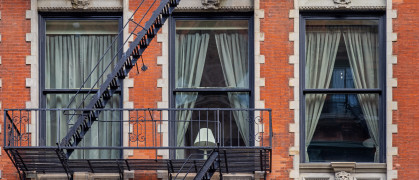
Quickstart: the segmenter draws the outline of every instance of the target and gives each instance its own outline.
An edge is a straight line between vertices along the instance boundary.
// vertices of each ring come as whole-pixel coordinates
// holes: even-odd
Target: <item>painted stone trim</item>
[[[120,0],[38,0],[38,10],[41,11],[96,11],[122,11],[123,9],[123,4],[124,2]]]
[[[261,54],[260,44],[264,41],[264,34],[261,30],[261,19],[265,19],[264,18],[265,13],[264,10],[260,8],[260,0],[254,0],[254,6],[255,4],[254,11],[254,61],[255,65],[254,68],[255,87],[254,91],[255,95],[255,108],[265,108],[265,101],[261,99],[260,93],[262,92],[260,90],[265,86],[265,78],[261,77],[261,74],[260,69],[261,65],[265,63],[265,56]]]
[[[169,108],[169,22],[166,22],[161,29],[161,33],[157,35],[157,42],[161,44],[162,50],[161,48],[162,55],[157,57],[157,63],[161,68],[161,78],[157,79],[157,88],[161,88],[162,95],[161,96],[161,101],[157,102],[157,108]],[[168,146],[169,140],[167,135],[169,130],[168,127],[168,122],[164,122],[158,126],[159,133],[163,133],[163,146]],[[165,158],[169,158],[169,151],[161,149],[157,151],[157,156],[162,156],[165,160]],[[164,119],[168,119],[168,113],[163,111],[162,118]]]
[[[176,11],[191,11],[206,12],[231,11],[252,11],[254,8],[254,4],[255,4],[254,0],[182,0],[176,9]]]
[[[255,8],[252,6],[235,6],[233,7],[219,7],[215,10],[220,11],[251,11]],[[211,12],[215,9],[208,8],[206,9],[202,7],[180,7],[175,10],[176,11],[180,11],[184,12],[185,11],[195,11],[204,12],[202,11],[207,10]]]
[[[397,19],[397,11],[393,9],[393,0],[387,0],[386,17],[386,47],[387,51],[386,58],[387,73],[386,78],[387,83],[386,92],[386,100],[387,104],[386,115],[386,144],[387,174],[387,180],[398,179],[397,170],[393,169],[393,157],[398,155],[398,148],[393,145],[393,134],[396,134],[398,129],[397,124],[393,124],[393,111],[396,111],[398,109],[397,102],[393,100],[393,88],[397,87],[397,79],[393,75],[393,65],[397,64],[397,55],[393,54],[393,42],[397,42],[397,34],[393,30],[393,19]]]
[[[289,124],[289,132],[294,134],[294,144],[289,149],[289,155],[293,157],[293,164],[290,170],[289,177],[290,178],[295,180],[300,178],[300,172],[299,168],[300,160],[300,143],[299,138],[300,140],[300,134],[299,129],[300,125],[299,121],[300,115],[299,117],[300,112],[299,107],[300,100],[299,93],[299,76],[300,78],[299,71],[299,28],[299,8],[298,4],[299,4],[298,0],[294,0],[294,9],[291,9],[289,13],[289,18],[294,20],[294,31],[289,33],[289,40],[294,43],[294,50],[293,55],[289,55],[289,64],[294,66],[294,77],[289,79],[289,86],[293,88],[294,92],[294,100],[289,102],[289,108],[294,111],[294,123]]]
[[[383,10],[383,12],[386,8],[386,6],[359,6],[341,5],[337,5],[335,6],[300,6],[299,9],[302,10],[317,10],[321,11],[322,10],[360,10],[360,11]]]
[[[133,101],[129,101],[129,90],[134,87],[134,80],[133,78],[129,78],[129,74],[128,77],[124,79],[123,96],[123,108],[128,108],[126,109],[134,108],[134,103]],[[122,4],[123,8],[123,24],[127,23],[129,18],[132,16],[133,12],[129,10],[129,0],[123,0]],[[123,131],[125,132],[123,135],[123,140],[124,138],[123,144],[124,148],[129,146],[129,130],[134,128],[130,128],[130,126],[129,122],[125,122],[123,125]],[[133,156],[134,150],[130,149],[125,149],[123,153],[123,158],[127,158],[131,156]],[[127,37],[130,35],[129,30],[129,23],[126,28],[123,31],[123,37]],[[129,119],[129,114],[126,110],[123,113],[123,119]],[[128,50],[129,46],[130,45],[128,44],[132,42],[132,40],[130,41],[124,45],[124,51]]]
[[[26,79],[26,87],[30,88],[30,101],[26,101],[26,108],[39,108],[39,85],[38,52],[38,17],[37,4],[37,0],[31,0],[31,9],[26,11],[26,19],[30,21],[31,32],[26,34],[26,41],[31,44],[30,55],[26,56],[26,65],[31,66],[30,71],[31,77]],[[37,124],[36,119],[37,119],[36,115],[32,115],[31,123],[27,127],[32,135],[32,144],[35,145],[37,144],[38,135],[36,130],[39,125]]]
[[[75,9],[77,10],[95,11],[109,11],[116,12],[121,11],[124,9],[120,7],[90,7],[92,8],[82,9]],[[62,12],[71,11],[73,12],[75,10],[74,8],[70,7],[39,7],[38,10],[41,11],[58,11]]]
[[[376,7],[384,7],[383,11],[384,9],[385,11],[386,4],[386,0],[367,0],[369,1],[361,0],[297,0],[299,1],[298,5],[300,8],[303,7],[309,7],[315,9],[325,9],[323,8],[330,9],[342,8],[365,9],[376,9]]]

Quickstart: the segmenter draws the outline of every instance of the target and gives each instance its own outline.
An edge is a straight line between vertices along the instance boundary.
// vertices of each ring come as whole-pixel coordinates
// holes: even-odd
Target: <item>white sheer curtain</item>
[[[307,28],[305,46],[306,51],[305,78],[305,88],[310,89],[325,89],[329,88],[332,75],[338,47],[340,40],[341,34],[339,30],[334,28],[321,29],[313,28],[308,30]],[[310,144],[317,126],[325,100],[327,94],[307,94],[305,97],[306,104],[305,108],[305,147],[306,161],[309,162],[307,150]]]
[[[360,89],[365,89],[378,88],[378,64],[379,55],[378,52],[378,34],[376,28],[366,27],[358,26],[360,27],[347,27],[343,32],[344,39],[354,79],[355,88]],[[358,98],[368,129],[370,135],[374,143],[376,150],[374,158],[375,163],[379,161],[379,135],[378,112],[378,94],[358,94]]]
[[[46,35],[46,60],[45,87],[48,89],[64,89],[77,90],[96,64],[116,35]],[[96,122],[85,137],[81,144],[84,146],[116,146],[120,145],[120,124],[116,122]],[[68,116],[57,112],[49,112],[47,115],[46,127],[47,125],[47,134],[46,141],[47,145],[55,145],[55,143],[65,136],[69,127],[67,120]],[[73,153],[72,158],[115,158],[119,157],[117,150],[89,150],[87,151],[77,151]],[[48,94],[46,99],[47,103],[47,108],[66,108],[71,98],[75,94]],[[90,88],[111,60],[117,51],[117,46],[114,46],[106,56],[103,62],[99,64],[99,67],[88,82],[86,88]],[[108,112],[100,114],[103,121],[120,120],[117,112]],[[114,97],[107,103],[107,107],[112,108],[119,108],[119,97]],[[76,102],[69,107],[74,109],[81,101],[84,95],[76,97]],[[105,76],[99,82],[104,81]],[[58,123],[58,117],[60,117],[60,123]]]
[[[194,88],[199,87],[201,82],[209,40],[209,33],[201,34],[198,33],[194,34],[184,34],[176,35],[175,47],[176,47],[175,57],[176,57],[175,67],[176,71],[175,73],[176,87],[179,88]],[[191,121],[192,111],[188,111],[177,111],[177,130],[176,134],[177,138],[177,146],[185,146],[185,134],[188,128],[190,119]],[[196,92],[181,92],[176,94],[176,108],[193,108],[195,104],[198,93]],[[184,150],[176,150],[176,158],[184,158]]]
[[[249,88],[248,57],[248,40],[247,35],[244,35],[236,33],[230,34],[223,33],[221,34],[216,34],[215,36],[216,44],[220,59],[224,78],[227,84],[227,87],[234,88]],[[248,117],[249,115],[247,111],[234,111],[233,114],[240,133],[246,146],[250,145],[249,144],[249,138],[250,134],[249,127],[249,121]],[[248,108],[249,99],[248,95],[240,95],[243,93],[229,92],[228,97],[232,108],[236,108],[240,109],[244,108]]]

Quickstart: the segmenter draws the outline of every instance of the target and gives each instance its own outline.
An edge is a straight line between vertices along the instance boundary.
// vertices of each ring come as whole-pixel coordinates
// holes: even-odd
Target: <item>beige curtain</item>
[[[208,46],[209,38],[209,34],[197,34],[186,34],[176,35],[175,45],[176,49],[175,55],[176,59],[175,65],[176,71],[175,73],[176,87],[181,88],[194,88],[199,87],[201,82]],[[177,122],[176,125],[176,130],[177,146],[185,146],[185,135],[189,125],[190,119],[191,121],[192,111],[188,110],[176,111]],[[176,94],[176,108],[194,108],[198,93],[196,92],[181,92]],[[184,150],[176,150],[176,158],[180,159],[184,158]]]
[[[249,88],[248,57],[248,42],[247,35],[244,35],[236,33],[231,34],[224,33],[215,35],[216,45],[221,63],[223,74],[228,87],[233,88]],[[249,140],[250,135],[249,122],[249,115],[248,111],[237,110],[232,112],[239,131],[244,142],[247,147],[250,143]],[[248,95],[240,95],[243,93],[229,92],[228,97],[231,107],[239,109],[248,108],[249,99]]]
[[[361,27],[347,27],[343,32],[344,39],[354,79],[355,88],[360,89],[365,89],[378,88],[378,72],[379,66],[378,62],[379,58],[378,49],[378,37],[377,28],[365,27],[359,26]],[[368,129],[370,135],[374,143],[376,150],[374,158],[375,163],[379,161],[379,134],[378,111],[378,94],[357,94],[358,98]]]
[[[332,28],[322,29],[311,28],[306,30],[306,36],[305,47],[306,51],[305,78],[305,88],[310,89],[325,89],[329,88],[332,75],[338,47],[341,35],[340,30]],[[305,107],[305,147],[306,161],[309,162],[307,150],[310,144],[317,126],[323,107],[326,98],[326,94],[307,94],[305,97],[306,106]]]
[[[77,90],[82,84],[97,63],[99,59],[104,53],[116,35],[46,35],[46,58],[45,87],[48,89],[70,89]],[[80,144],[82,146],[120,146],[120,122],[96,122]],[[68,130],[77,118],[74,118],[68,122],[69,116],[65,115],[61,112],[52,111],[47,113],[47,117],[46,121],[47,131],[46,144],[55,146],[57,141],[60,141],[66,134]],[[119,150],[77,150],[72,154],[71,158],[88,158],[92,159],[99,158],[119,158]],[[71,98],[75,94],[48,94],[46,98],[47,104],[47,108],[66,108]],[[117,46],[113,46],[110,51],[105,57],[88,81],[85,88],[91,88],[93,84],[111,61],[113,56],[117,54]],[[120,120],[118,112],[106,112],[101,114],[99,118],[103,121],[113,121]],[[114,97],[106,105],[107,108],[119,108],[119,97]],[[80,94],[69,107],[75,109],[86,95]],[[106,77],[100,79],[99,84],[106,78]],[[109,68],[107,72],[112,71]]]

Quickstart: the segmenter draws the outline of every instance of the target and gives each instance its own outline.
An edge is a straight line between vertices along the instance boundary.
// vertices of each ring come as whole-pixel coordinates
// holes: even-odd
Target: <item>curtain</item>
[[[104,53],[116,35],[46,35],[46,60],[45,87],[48,89],[64,89],[77,90],[82,84]],[[84,146],[116,146],[120,145],[119,139],[120,135],[119,128],[121,123],[115,122],[96,122],[80,144]],[[46,124],[47,128],[47,136],[46,141],[47,145],[54,145],[58,142],[66,135],[67,131],[78,118],[73,118],[71,122],[67,123],[69,116],[59,112],[48,112]],[[83,151],[79,150],[74,152],[71,158],[115,158],[119,157],[117,150],[89,150]],[[84,88],[91,88],[105,69],[117,52],[117,46],[113,46],[87,82]],[[71,99],[74,94],[47,94],[47,108],[66,108]],[[100,118],[103,121],[112,121],[119,120],[119,112],[102,112]],[[120,101],[118,97],[114,97],[107,103],[107,107],[112,108],[118,108]],[[74,102],[69,107],[75,109],[86,95],[84,94],[76,97]],[[106,77],[100,78],[99,85],[104,81]],[[106,72],[111,72],[112,64]],[[99,87],[96,84],[95,88]]]
[[[329,88],[330,83],[338,47],[340,40],[341,34],[339,30],[334,28],[320,29],[312,28],[314,29],[307,29],[305,45],[306,53],[305,76],[305,88],[310,89],[325,89]],[[325,100],[327,94],[307,94],[305,97],[306,104],[305,108],[305,147],[306,161],[309,162],[307,150],[310,144],[317,126]]]
[[[378,43],[377,28],[363,27],[359,27],[348,27],[343,31],[343,35],[354,79],[355,88],[360,89],[365,89],[378,88],[378,72],[379,66],[378,62],[379,56],[377,48],[378,48]],[[374,158],[375,162],[378,162],[379,158],[379,135],[378,112],[378,94],[358,94],[358,100],[361,106],[371,139],[373,140],[376,150]]]
[[[199,87],[201,82],[208,46],[209,38],[209,34],[197,34],[181,34],[176,35],[176,40],[175,44],[176,50],[175,54],[176,60],[175,65],[176,71],[175,73],[176,87],[183,88],[193,88]],[[185,146],[185,135],[189,125],[190,119],[191,121],[192,111],[186,110],[181,111],[177,111],[176,116],[178,121],[176,130],[177,146]],[[198,94],[197,92],[180,92],[176,94],[176,108],[193,108],[195,104]],[[184,158],[184,150],[176,150],[176,158]]]
[[[221,34],[216,34],[215,37],[217,49],[218,51],[224,77],[227,87],[234,88],[249,88],[248,57],[248,42],[247,35],[244,35],[236,33],[230,34],[223,33]],[[246,146],[250,145],[249,139],[250,135],[248,118],[249,114],[247,111],[237,110],[232,112],[240,133]],[[229,92],[228,97],[231,107],[239,109],[248,108],[249,98],[247,94],[243,96],[243,93]]]

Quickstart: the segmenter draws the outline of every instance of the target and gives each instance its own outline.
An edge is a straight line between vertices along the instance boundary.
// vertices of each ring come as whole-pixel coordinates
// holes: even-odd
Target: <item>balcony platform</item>
[[[122,179],[124,171],[141,171],[166,170],[169,174],[196,173],[208,162],[203,152],[209,154],[213,151],[217,152],[216,160],[212,162],[215,168],[222,173],[253,173],[257,171],[271,172],[272,132],[271,109],[223,109],[215,108],[195,109],[106,109],[100,110],[102,115],[92,122],[106,126],[114,122],[129,128],[121,130],[121,134],[127,135],[128,146],[115,145],[109,146],[83,147],[83,144],[76,145],[61,146],[62,134],[72,127],[72,121],[80,116],[85,116],[86,109],[6,109],[4,117],[4,149],[18,171],[21,179],[25,179],[26,174],[39,173],[51,174],[56,173],[66,173],[70,180],[74,172],[107,173],[119,173]],[[75,150],[112,150],[121,151],[121,158],[124,150],[131,150],[140,154],[152,153],[143,159],[126,158],[128,159],[77,159],[70,154]],[[48,120],[52,122],[57,122],[57,127],[64,124],[66,128],[59,128],[55,129],[56,134],[50,134],[45,138],[39,138],[35,132],[46,132],[40,126],[34,131],[30,126],[34,124],[39,125]],[[185,145],[177,146],[168,142],[175,142],[176,132],[166,133],[170,127],[174,130],[181,126],[190,127],[185,133]],[[156,155],[158,150],[164,150],[170,152],[170,158],[165,158]],[[175,159],[176,151],[183,149],[185,153],[185,159]],[[185,112],[192,113],[192,119],[180,119],[180,114]],[[213,132],[213,137],[196,135],[201,133],[200,129],[208,130],[203,135]],[[242,118],[240,132],[235,124],[238,117]],[[101,138],[107,137],[97,135],[97,142],[102,142]],[[51,142],[54,138],[57,141]]]
[[[35,148],[9,147],[4,150],[11,158],[16,167],[22,175],[32,172],[41,173],[64,173],[71,174],[75,172],[108,173],[118,173],[122,174],[126,170],[166,170],[171,173],[196,173],[202,167],[206,160],[201,158],[199,159],[138,159],[66,159],[62,150],[51,148]],[[219,157],[220,169],[222,173],[246,173],[260,171],[270,172],[271,150],[267,149],[219,149]]]

